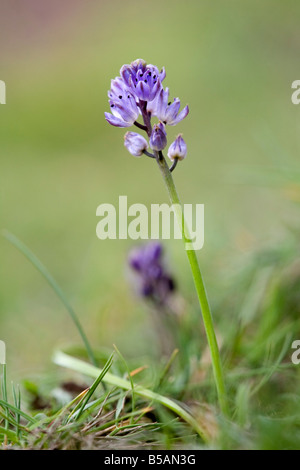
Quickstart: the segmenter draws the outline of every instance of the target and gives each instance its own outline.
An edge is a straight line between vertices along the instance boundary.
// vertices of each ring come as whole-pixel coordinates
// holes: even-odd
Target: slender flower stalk
[[[207,338],[210,350],[213,370],[219,401],[221,411],[225,416],[228,415],[228,408],[225,385],[223,374],[221,359],[214,329],[213,321],[206,291],[201,271],[199,265],[195,250],[191,249],[186,251],[190,265],[201,309]],[[184,242],[187,243],[190,241],[189,230],[183,216],[182,206],[176,189],[172,175],[162,154],[160,154],[156,159],[167,189],[171,203],[177,208],[176,212],[176,216],[179,224],[182,228],[182,237]]]
[[[167,136],[166,125],[175,126],[187,116],[189,112],[188,105],[179,113],[180,105],[179,97],[169,102],[169,88],[163,89],[162,82],[166,75],[164,69],[159,73],[157,67],[149,65],[139,58],[131,64],[123,66],[120,72],[121,76],[112,81],[112,87],[108,94],[110,99],[110,104],[113,116],[106,114],[106,118],[109,123],[117,127],[129,127],[130,123],[145,131],[149,139],[149,144],[154,154],[150,154],[146,149],[146,144],[140,138],[135,136],[134,142],[140,142],[138,151],[155,158],[167,189],[171,203],[175,209],[177,219],[182,231],[182,238],[185,244],[189,243],[190,249],[186,250],[192,273],[201,309],[211,356],[213,370],[220,408],[223,414],[228,416],[228,406],[220,354],[214,329],[213,321],[206,291],[195,250],[191,247],[189,230],[184,219],[182,207],[173,179],[172,173],[178,163],[186,157],[187,147],[180,133],[169,148],[168,155],[173,163],[169,168],[162,152],[167,144]],[[144,123],[137,122],[136,107],[137,107]],[[155,117],[160,121],[152,126],[151,117]],[[127,101],[120,103],[123,96],[127,96]],[[133,153],[131,146],[127,150]]]

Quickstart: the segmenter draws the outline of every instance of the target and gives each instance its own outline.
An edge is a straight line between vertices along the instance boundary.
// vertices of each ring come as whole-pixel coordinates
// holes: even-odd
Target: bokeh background
[[[217,305],[224,297],[236,268],[247,263],[250,255],[261,247],[280,246],[290,237],[290,231],[299,221],[299,150],[300,108],[291,103],[291,83],[299,78],[299,24],[300,6],[296,1],[260,0],[205,0],[99,1],[59,0],[0,0],[0,77],[7,85],[7,104],[0,106],[1,204],[1,226],[16,235],[39,257],[56,279],[76,311],[93,346],[109,348],[115,343],[126,357],[151,355],[155,347],[146,310],[133,294],[127,274],[126,263],[128,251],[134,244],[131,240],[101,241],[96,238],[96,207],[103,202],[117,204],[119,195],[127,195],[129,204],[137,202],[145,204],[169,202],[156,164],[148,158],[134,159],[123,147],[123,130],[110,127],[103,118],[108,109],[107,94],[111,79],[118,75],[121,65],[140,57],[167,70],[165,82],[172,94],[190,105],[190,115],[179,126],[169,129],[169,140],[182,131],[188,146],[188,158],[176,169],[175,180],[183,203],[205,203],[205,244],[199,255],[212,305]],[[49,366],[53,349],[81,341],[64,308],[41,276],[15,248],[1,237],[0,244],[0,338],[6,342],[10,375],[15,378],[45,370]],[[186,255],[179,241],[164,242],[167,257],[181,293],[192,302],[196,301]],[[230,310],[223,311],[223,320],[230,322]]]

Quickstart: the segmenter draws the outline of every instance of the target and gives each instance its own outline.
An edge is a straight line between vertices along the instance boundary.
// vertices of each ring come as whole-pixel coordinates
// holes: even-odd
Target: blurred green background
[[[0,106],[1,198],[1,226],[18,236],[45,264],[63,289],[83,324],[93,346],[111,348],[115,342],[127,357],[151,354],[154,346],[147,312],[135,298],[127,278],[126,260],[132,241],[101,241],[96,238],[96,207],[103,202],[117,204],[119,195],[127,195],[129,203],[169,202],[156,164],[148,158],[134,159],[123,147],[124,130],[110,127],[104,119],[104,111],[108,111],[107,90],[122,65],[140,57],[167,70],[165,82],[173,96],[179,96],[183,105],[189,103],[190,115],[175,128],[169,128],[169,142],[181,131],[188,145],[188,158],[176,169],[175,180],[183,203],[205,203],[205,244],[199,255],[212,306],[226,293],[226,281],[237,265],[247,263],[248,255],[259,247],[281,245],[299,218],[299,148],[300,108],[291,103],[291,83],[299,78],[299,26],[300,4],[294,1],[264,0],[225,1],[220,0],[110,1],[0,1],[1,78],[7,85],[7,104]],[[1,237],[0,322],[0,338],[6,342],[10,373],[15,377],[44,370],[50,362],[53,350],[69,343],[80,343],[80,338],[63,307],[41,276],[17,250]],[[169,263],[183,295],[192,301],[196,300],[185,252],[179,241],[165,243]]]

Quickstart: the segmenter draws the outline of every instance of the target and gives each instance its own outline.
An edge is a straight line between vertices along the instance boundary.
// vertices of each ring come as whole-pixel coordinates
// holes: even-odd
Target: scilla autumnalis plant
[[[120,71],[120,75],[111,81],[111,87],[108,94],[111,113],[105,113],[105,117],[108,123],[115,127],[126,128],[134,126],[145,132],[147,139],[139,133],[128,131],[124,137],[124,145],[131,154],[138,157],[145,155],[153,159],[157,164],[161,173],[169,195],[171,203],[174,207],[178,223],[181,228],[183,241],[190,248],[186,250],[199,300],[211,356],[214,377],[221,411],[224,415],[228,415],[228,406],[220,354],[215,333],[212,316],[199,264],[189,236],[189,230],[185,221],[181,204],[173,179],[172,174],[179,161],[183,160],[187,154],[187,147],[181,133],[179,134],[173,143],[169,146],[167,154],[172,163],[169,168],[162,151],[167,147],[167,126],[175,126],[185,118],[190,111],[187,105],[180,112],[180,101],[177,97],[173,101],[169,101],[169,89],[163,87],[162,83],[166,75],[164,67],[160,72],[156,66],[148,64],[143,59],[137,59],[129,65],[123,65]],[[152,118],[156,118],[158,122],[152,124]]]

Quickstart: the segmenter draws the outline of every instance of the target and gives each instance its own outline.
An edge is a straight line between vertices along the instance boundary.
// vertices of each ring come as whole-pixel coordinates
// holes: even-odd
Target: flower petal
[[[161,82],[163,81],[166,76],[165,67],[162,67],[162,69],[160,73],[159,74],[159,78]]]
[[[150,90],[148,84],[144,83],[143,81],[139,81],[136,87],[136,93],[139,98],[140,99],[144,101],[148,101],[150,93]]]
[[[129,127],[132,125],[132,124],[121,119],[109,113],[105,112],[105,118],[109,124],[113,125],[113,126],[122,128]]]
[[[189,113],[189,109],[188,104],[179,114],[173,121],[168,123],[169,125],[173,126],[177,124],[185,118]]]
[[[180,107],[180,101],[177,97],[171,104],[167,106],[165,113],[165,120],[170,126],[173,121],[174,121],[178,114]]]

